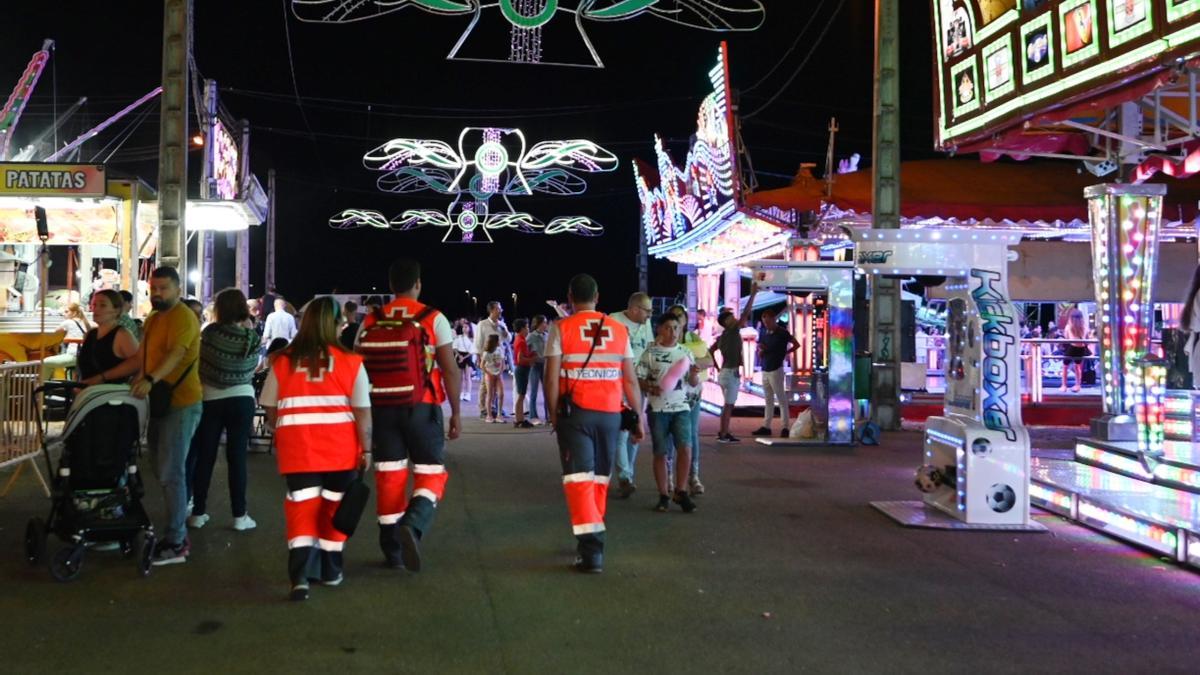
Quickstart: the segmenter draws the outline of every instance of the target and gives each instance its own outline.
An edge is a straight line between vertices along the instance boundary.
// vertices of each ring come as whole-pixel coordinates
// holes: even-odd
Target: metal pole
[[[648,254],[646,238],[642,235],[642,231],[639,227],[638,231],[639,243],[639,253],[637,258],[638,278],[638,291],[644,293],[648,293]]]
[[[235,255],[235,286],[249,298],[250,256],[250,244],[249,229],[240,231],[236,234]],[[250,126],[248,120],[241,120],[242,134],[239,177],[239,181],[237,199],[246,199],[246,187],[249,183],[249,158]]]
[[[264,293],[270,292],[276,287],[275,264],[276,244],[275,246],[276,220],[276,173],[273,168],[268,171],[268,217],[267,222],[265,280]]]
[[[875,228],[896,229],[900,228],[899,63],[899,0],[876,0],[876,45],[874,109],[873,166],[873,216]],[[882,429],[895,430],[901,426],[900,394],[901,376],[901,309],[899,280],[876,277],[872,279],[870,343],[872,352],[871,403],[875,421]]]
[[[201,167],[201,200],[217,199],[214,166],[216,154],[215,122],[217,121],[218,99],[217,84],[215,80],[209,79],[205,81],[203,127],[201,131],[204,138],[203,159]],[[213,248],[214,240],[213,232],[205,230],[198,233],[196,270],[198,278],[195,290],[196,296],[202,303],[208,303],[212,296],[213,278],[215,273]]]
[[[159,232],[156,263],[175,267],[186,280],[187,262],[185,218],[187,195],[187,170],[189,91],[189,59],[192,24],[192,6],[190,0],[164,0],[162,84],[163,88],[160,124],[159,175]]]

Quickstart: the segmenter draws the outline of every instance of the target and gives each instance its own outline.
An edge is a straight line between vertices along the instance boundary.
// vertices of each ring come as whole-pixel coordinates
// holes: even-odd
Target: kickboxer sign
[[[106,192],[105,177],[105,169],[104,165],[44,163],[37,164],[27,163],[0,163],[0,196],[48,197],[52,196],[67,197],[104,197]]]

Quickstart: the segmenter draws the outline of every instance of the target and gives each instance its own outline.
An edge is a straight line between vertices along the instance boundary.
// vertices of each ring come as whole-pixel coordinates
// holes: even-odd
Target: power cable
[[[845,0],[840,0],[826,24],[811,45],[810,49],[797,68],[787,80],[766,103],[749,113],[742,115],[743,120],[753,118],[772,104],[782,96],[803,70],[833,25],[835,19],[845,4]]]
[[[820,2],[814,11],[810,15],[807,21],[797,34],[795,39],[790,47],[780,58],[776,63],[765,75],[752,85],[741,92],[743,95],[756,89],[764,83],[783,65],[785,61],[795,50],[799,45],[803,37],[807,32],[809,27],[823,8],[827,0],[820,0]]]
[[[298,87],[298,82],[296,77],[288,16],[289,12],[288,7],[289,0],[282,0],[283,10],[283,23],[289,67],[295,100],[305,126],[311,136],[313,135],[312,128],[305,111]],[[316,142],[315,136],[311,139]]]

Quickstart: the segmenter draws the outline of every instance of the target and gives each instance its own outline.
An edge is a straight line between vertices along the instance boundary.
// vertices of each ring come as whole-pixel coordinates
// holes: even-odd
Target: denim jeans
[[[619,431],[615,455],[618,478],[632,482],[634,478],[636,458],[640,444],[633,440],[628,431]]]
[[[700,398],[697,398],[692,404],[690,415],[690,419],[692,438],[692,442],[691,469],[690,476],[698,481],[699,478],[700,462],[700,422],[702,411]]]
[[[226,456],[229,478],[230,503],[233,517],[246,515],[247,457],[250,432],[256,407],[254,398],[250,396],[238,396],[202,402],[203,412],[189,451],[187,466],[189,493],[194,499],[193,514],[207,514],[207,497],[216,461],[222,430],[226,437]]]
[[[651,430],[652,450],[655,457],[663,456],[674,458],[677,447],[689,448],[692,436],[691,409],[677,412],[649,412],[649,425]]]
[[[162,531],[162,541],[179,545],[186,537],[187,497],[186,460],[191,440],[198,426],[202,412],[202,404],[198,403],[179,408],[173,408],[164,416],[150,419],[147,435],[152,466],[163,490],[166,509],[166,523]]]
[[[542,387],[544,376],[544,363],[535,363],[531,368],[529,379],[529,398],[527,408],[530,417],[535,419],[538,418],[538,397]],[[543,399],[543,408],[545,419],[549,419],[548,408],[548,403]]]

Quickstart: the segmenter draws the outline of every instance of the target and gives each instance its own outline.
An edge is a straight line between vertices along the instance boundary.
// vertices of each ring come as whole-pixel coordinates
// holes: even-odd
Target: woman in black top
[[[76,369],[81,382],[86,385],[115,382],[124,383],[127,379],[111,380],[106,377],[105,373],[135,354],[138,349],[138,342],[131,333],[118,323],[125,302],[119,292],[107,289],[98,291],[93,295],[91,307],[96,325],[88,331],[78,352]]]

